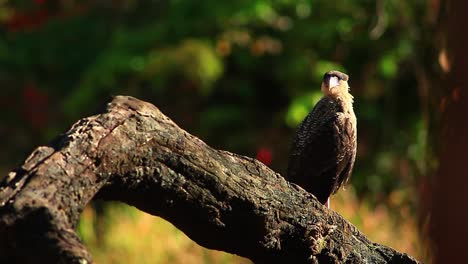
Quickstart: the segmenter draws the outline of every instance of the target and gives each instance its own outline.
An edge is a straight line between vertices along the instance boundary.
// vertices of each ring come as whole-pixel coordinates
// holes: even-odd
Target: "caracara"
[[[343,185],[347,183],[351,175],[356,156],[357,140],[356,117],[353,110],[353,97],[349,92],[348,75],[337,71],[329,71],[324,75],[321,87],[324,96],[319,101],[301,124],[297,132],[292,145],[288,167],[287,176],[289,180],[299,185],[312,194],[323,204],[329,207],[329,197],[336,192]]]

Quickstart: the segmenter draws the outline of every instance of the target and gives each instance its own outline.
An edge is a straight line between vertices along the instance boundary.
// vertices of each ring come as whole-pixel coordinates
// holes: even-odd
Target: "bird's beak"
[[[333,88],[339,85],[339,81],[337,77],[334,76],[330,78],[329,81],[328,85],[329,89]]]

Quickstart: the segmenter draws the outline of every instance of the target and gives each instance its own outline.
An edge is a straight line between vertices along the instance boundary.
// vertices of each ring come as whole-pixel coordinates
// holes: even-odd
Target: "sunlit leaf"
[[[380,72],[384,77],[388,78],[392,78],[396,75],[397,71],[397,63],[395,57],[392,55],[386,55],[380,60],[379,64],[379,68]]]

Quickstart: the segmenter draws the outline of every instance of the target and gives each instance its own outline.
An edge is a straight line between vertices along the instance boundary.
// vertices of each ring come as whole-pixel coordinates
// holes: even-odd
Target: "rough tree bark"
[[[244,256],[259,263],[418,263],[412,257],[371,241],[338,214],[323,207],[313,196],[254,159],[211,148],[199,139],[189,134],[180,128],[154,106],[131,97],[117,96],[101,114],[81,119],[66,133],[60,136],[48,146],[38,147],[26,160],[22,166],[9,173],[0,186],[0,263],[51,263],[55,262],[72,263],[84,263],[93,262],[91,256],[74,231],[83,208],[94,197],[109,200],[118,200],[168,220],[202,246]]]

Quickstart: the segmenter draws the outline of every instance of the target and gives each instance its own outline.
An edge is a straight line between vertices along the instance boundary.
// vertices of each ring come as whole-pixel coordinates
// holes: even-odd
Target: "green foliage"
[[[140,68],[145,70],[145,75],[150,77],[154,75],[155,81],[155,87],[159,84],[163,83],[165,87],[170,87],[170,83],[159,81],[165,79],[172,75],[179,76],[185,79],[191,80],[195,82],[197,87],[200,89],[200,93],[205,95],[209,94],[214,83],[221,75],[223,71],[223,65],[220,58],[212,46],[201,41],[188,39],[174,48],[159,50],[155,50],[151,53],[147,66],[141,58]]]

